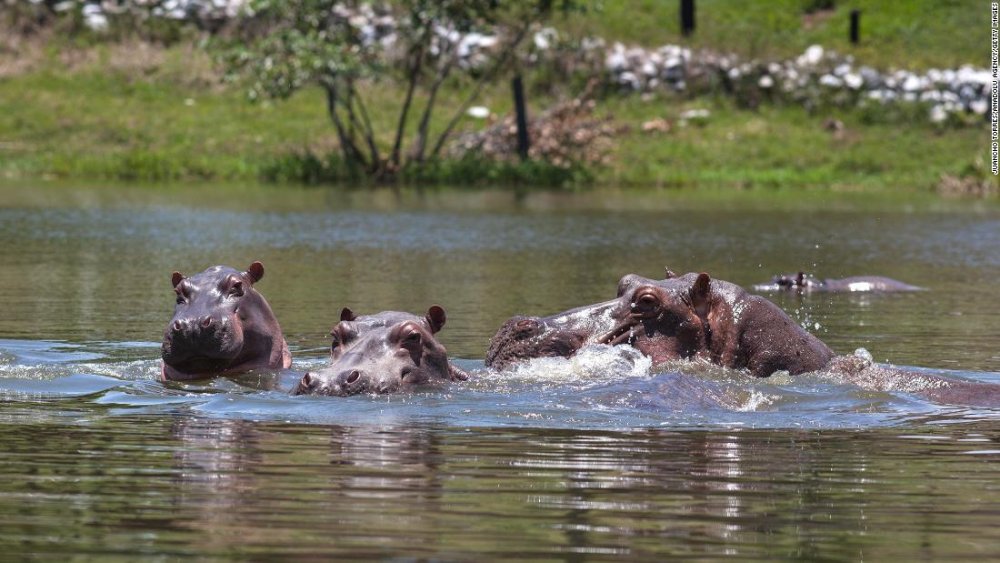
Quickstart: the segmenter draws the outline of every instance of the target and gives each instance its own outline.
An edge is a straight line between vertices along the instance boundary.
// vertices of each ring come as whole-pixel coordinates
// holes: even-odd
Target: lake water
[[[487,372],[481,363],[490,335],[513,314],[547,314],[612,297],[622,274],[700,271],[747,286],[779,272],[810,270],[825,278],[877,273],[922,286],[929,291],[890,295],[771,296],[783,309],[842,354],[864,347],[878,360],[935,375],[1000,384],[1000,204],[788,191],[735,193],[650,191],[520,194],[509,191],[352,192],[288,187],[170,186],[136,188],[6,184],[0,188],[0,551],[16,560],[34,554],[84,558],[303,558],[313,556],[402,559],[811,558],[856,560],[982,558],[1000,554],[1000,409],[939,404],[903,391],[873,391],[815,375],[757,380],[733,371],[684,363],[656,369],[628,348],[594,347],[571,359],[540,360],[506,373]],[[174,309],[170,272],[194,273],[217,263],[243,268],[255,259],[264,262],[267,274],[257,286],[278,314],[295,359],[291,370],[190,384],[159,383],[159,338]],[[385,397],[289,397],[287,391],[305,370],[324,365],[330,327],[345,305],[362,314],[387,309],[421,312],[436,302],[449,312],[440,340],[474,379],[467,383]]]

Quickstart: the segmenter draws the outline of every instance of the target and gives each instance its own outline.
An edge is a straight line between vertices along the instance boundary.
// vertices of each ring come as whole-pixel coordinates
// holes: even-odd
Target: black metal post
[[[860,32],[859,28],[860,10],[854,8],[850,13],[850,42],[853,44],[858,44]]]
[[[695,29],[695,5],[694,0],[681,0],[680,7],[681,29],[682,35],[687,36],[691,35]]]
[[[512,80],[512,86],[516,116],[517,132],[518,152],[522,160],[527,160],[530,147],[530,143],[527,120],[527,113],[525,105],[523,86],[521,75],[516,75]]]

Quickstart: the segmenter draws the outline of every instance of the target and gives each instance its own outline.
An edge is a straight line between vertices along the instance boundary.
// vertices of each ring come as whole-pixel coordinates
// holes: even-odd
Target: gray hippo
[[[244,272],[225,266],[214,266],[189,278],[175,271],[171,280],[176,296],[176,305],[173,317],[165,330],[162,345],[162,376],[164,380],[190,380],[219,375],[230,375],[257,368],[288,368],[291,363],[291,355],[277,320],[265,298],[253,287],[264,276],[264,266],[259,262],[253,262]]]
[[[749,294],[737,285],[721,280],[712,280],[706,273],[678,276],[668,271],[666,280],[655,280],[632,274],[621,278],[616,299],[546,317],[516,317],[507,321],[491,341],[486,357],[487,367],[502,368],[518,360],[542,356],[569,356],[582,346],[591,343],[617,344],[628,343],[652,359],[655,364],[676,359],[706,359],[721,366],[748,370],[755,376],[767,376],[780,369],[797,374],[824,368],[834,355],[824,343],[807,332],[778,307],[764,298]]]
[[[753,285],[753,290],[766,292],[779,291],[820,292],[896,292],[919,291],[923,288],[882,276],[856,276],[839,279],[830,278],[818,279],[811,275],[801,271],[796,274],[787,274],[775,276],[770,283],[758,284]]]
[[[446,350],[434,336],[445,326],[446,314],[442,307],[435,305],[430,307],[424,317],[404,312],[386,311],[371,315],[356,315],[349,307],[342,310],[340,322],[331,331],[331,365],[314,372],[307,372],[293,391],[294,395],[311,394],[345,396],[367,393],[388,393],[421,385],[447,381],[463,381],[469,379],[466,373],[449,362]]]

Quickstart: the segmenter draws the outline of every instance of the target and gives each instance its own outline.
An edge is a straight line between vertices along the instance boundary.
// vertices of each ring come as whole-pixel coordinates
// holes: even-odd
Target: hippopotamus
[[[171,280],[176,296],[176,305],[173,317],[166,328],[162,344],[162,377],[166,380],[190,380],[219,375],[230,375],[258,368],[278,369],[291,367],[291,355],[279,324],[266,300],[253,286],[264,276],[264,265],[255,261],[244,271],[221,265],[212,267],[190,277],[174,271]]]
[[[778,307],[764,298],[749,294],[737,285],[721,280],[713,280],[705,273],[678,276],[668,270],[666,280],[654,280],[630,273],[619,281],[617,299],[576,309],[548,317],[516,317],[507,321],[493,338],[486,356],[487,367],[502,368],[517,360],[543,356],[569,356],[584,345],[592,343],[617,344],[628,343],[652,359],[655,364],[677,359],[706,359],[721,366],[749,370],[752,375],[763,377],[780,370],[798,374],[823,368],[835,354],[824,343],[801,327]]]
[[[508,319],[491,339],[485,358],[485,366],[497,369],[503,369],[514,363],[540,357],[570,357],[584,346],[601,342],[602,337],[609,333],[616,323],[612,315],[619,308],[619,300],[613,300],[569,310],[546,317],[536,317],[516,316]]]
[[[923,289],[894,279],[880,276],[856,276],[839,279],[828,278],[824,279],[818,279],[811,275],[801,271],[795,274],[785,274],[775,276],[770,283],[756,284],[752,288],[757,291],[767,291],[832,292],[894,292],[919,291]]]
[[[344,396],[366,393],[382,394],[439,382],[468,380],[467,374],[449,362],[446,349],[434,336],[445,326],[446,314],[442,307],[435,305],[430,307],[423,317],[406,312],[386,311],[370,315],[358,315],[348,308],[342,309],[340,321],[331,332],[331,364],[321,370],[306,373],[293,391],[294,395],[310,394]]]

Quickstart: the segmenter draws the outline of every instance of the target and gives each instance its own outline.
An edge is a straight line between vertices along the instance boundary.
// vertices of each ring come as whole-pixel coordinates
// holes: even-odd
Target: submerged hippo
[[[818,279],[811,275],[803,272],[775,276],[770,283],[753,285],[753,289],[757,291],[785,291],[783,290],[806,292],[893,292],[918,291],[924,289],[893,279],[880,276],[856,276],[839,279],[828,278],[824,279]]]
[[[291,356],[279,324],[266,300],[252,286],[264,276],[264,266],[259,262],[253,262],[244,272],[225,266],[214,266],[189,278],[175,271],[171,279],[176,295],[176,305],[173,317],[166,328],[162,344],[162,375],[165,380],[188,380],[220,375],[230,375],[256,368],[288,368],[291,363]]]
[[[546,356],[569,356],[584,345],[592,343],[618,344],[629,343],[657,363],[677,359],[704,358],[724,367],[747,369],[755,376],[767,376],[780,369],[796,374],[817,370],[827,365],[834,354],[824,343],[807,332],[778,307],[766,299],[748,293],[738,286],[721,280],[712,280],[706,273],[677,276],[668,271],[666,280],[654,280],[633,274],[625,276],[619,283],[617,299],[543,318],[531,317],[515,317],[503,325],[491,342],[486,358],[487,366],[500,368],[522,359]]]
[[[448,362],[446,350],[434,336],[445,326],[446,314],[442,307],[436,305],[429,308],[424,317],[404,312],[387,311],[371,315],[357,315],[346,307],[341,314],[341,320],[332,330],[331,354],[332,364],[318,371],[306,373],[293,391],[294,395],[311,394],[345,396],[366,393],[387,393],[424,384],[448,381],[468,380],[468,374]]]

